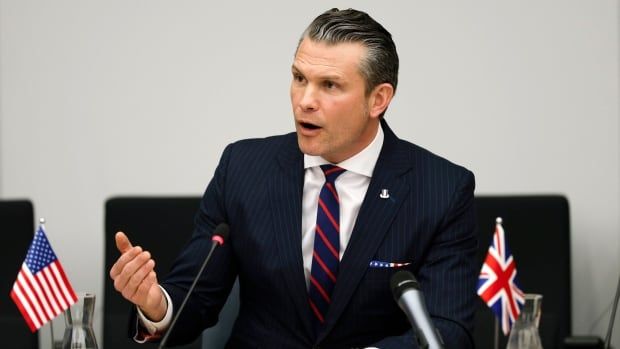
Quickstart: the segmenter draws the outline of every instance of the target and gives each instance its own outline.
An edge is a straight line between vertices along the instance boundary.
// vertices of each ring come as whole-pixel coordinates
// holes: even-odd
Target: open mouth
[[[316,125],[306,122],[300,122],[300,124],[303,128],[312,130],[319,129],[320,127]]]

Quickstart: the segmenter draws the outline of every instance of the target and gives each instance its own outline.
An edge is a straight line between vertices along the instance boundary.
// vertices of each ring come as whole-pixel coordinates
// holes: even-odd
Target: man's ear
[[[380,116],[387,108],[391,101],[394,95],[394,89],[392,85],[388,83],[383,83],[376,86],[371,93],[368,102],[368,106],[369,114],[372,118],[376,118]]]

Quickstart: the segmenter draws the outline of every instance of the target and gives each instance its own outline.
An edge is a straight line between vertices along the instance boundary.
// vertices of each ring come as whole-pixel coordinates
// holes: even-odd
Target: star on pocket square
[[[402,263],[389,262],[379,261],[374,260],[370,262],[369,267],[374,268],[397,268],[410,265],[411,264],[410,262]]]

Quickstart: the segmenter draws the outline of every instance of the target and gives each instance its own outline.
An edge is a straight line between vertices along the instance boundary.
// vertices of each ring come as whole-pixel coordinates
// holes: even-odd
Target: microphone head
[[[395,300],[398,301],[404,292],[410,289],[419,290],[420,286],[418,282],[412,273],[404,270],[400,270],[393,275],[390,282],[390,286]]]
[[[229,235],[229,225],[225,223],[220,223],[215,229],[213,232],[212,241],[216,241],[219,245],[223,245],[226,240],[228,239]]]

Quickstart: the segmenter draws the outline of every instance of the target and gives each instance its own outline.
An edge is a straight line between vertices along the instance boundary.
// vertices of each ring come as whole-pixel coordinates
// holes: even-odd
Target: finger
[[[131,278],[136,272],[137,270],[150,260],[151,256],[148,250],[140,253],[136,256],[130,260],[126,262],[114,280],[115,288],[122,293]]]
[[[115,242],[118,250],[122,253],[124,253],[128,250],[132,248],[132,245],[127,236],[121,231],[120,231],[116,233],[115,238]]]
[[[150,285],[151,282],[145,279],[154,268],[155,263],[151,258],[135,272],[131,277],[126,285],[124,290],[129,296],[132,299],[140,296],[135,294],[138,290],[141,284],[145,283]]]
[[[149,281],[158,284],[155,270],[154,270],[147,275],[147,280]]]
[[[130,248],[131,249],[122,254],[112,267],[110,270],[110,276],[112,279],[116,279],[123,269],[127,263],[131,261],[142,252],[142,248],[138,246]]]
[[[155,271],[154,270],[146,277],[148,278],[146,279],[155,284],[158,284],[157,275]]]
[[[159,302],[158,293],[159,289],[155,275],[155,271],[151,271],[147,276],[144,281],[140,284],[135,294],[134,299],[134,304],[137,304],[143,307],[148,307]],[[156,292],[151,291],[154,287],[158,291]]]
[[[150,282],[145,279],[153,269],[155,264],[153,260],[150,259],[145,263],[137,270],[133,274],[129,279],[122,292],[123,296],[129,300],[135,303],[135,299],[139,298],[142,296],[137,293],[139,288],[142,284],[146,284],[150,285]]]

